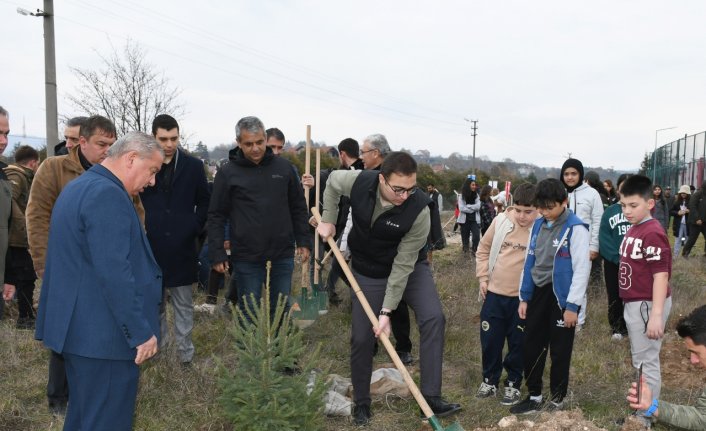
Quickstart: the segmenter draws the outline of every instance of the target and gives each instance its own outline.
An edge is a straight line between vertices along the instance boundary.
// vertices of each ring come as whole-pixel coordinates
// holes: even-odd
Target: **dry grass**
[[[197,352],[193,367],[185,370],[175,361],[175,352],[167,350],[143,368],[135,424],[137,430],[233,430],[221,417],[217,400],[218,358],[227,365],[235,362],[227,329],[230,321],[214,316],[197,315],[194,336]],[[509,412],[496,399],[476,400],[474,395],[481,378],[478,314],[481,304],[477,300],[477,287],[473,263],[461,254],[459,245],[451,244],[446,250],[434,253],[434,273],[447,318],[443,393],[448,400],[462,403],[464,409],[456,418],[468,431],[477,427],[492,427]],[[607,317],[606,297],[602,286],[590,290],[588,325],[577,337],[572,362],[569,407],[581,409],[585,418],[606,429],[618,429],[615,421],[629,414],[624,398],[625,390],[634,373],[629,362],[629,342],[611,343]],[[0,376],[0,430],[61,430],[63,420],[52,417],[47,411],[45,395],[48,354],[33,338],[31,331],[15,331],[13,314],[17,311],[11,309],[0,325],[0,361],[3,371]],[[321,343],[321,367],[337,374],[348,375],[350,319],[347,298],[343,305],[331,311],[306,330],[307,340],[312,346]],[[692,369],[677,337],[671,329],[666,337],[662,356],[664,380],[663,398],[681,402],[693,402],[705,383],[701,373]],[[698,242],[690,260],[677,260],[673,268],[674,304],[668,327],[673,328],[678,316],[703,303],[706,286],[705,261],[700,255],[704,243]],[[374,400],[372,430],[415,430],[420,428],[418,408],[413,400],[389,397]],[[357,430],[344,418],[326,418],[325,430]],[[375,359],[375,366],[389,365],[390,360],[382,351]],[[411,367],[412,374],[418,379],[418,367]],[[417,346],[418,334],[413,327],[413,340]]]

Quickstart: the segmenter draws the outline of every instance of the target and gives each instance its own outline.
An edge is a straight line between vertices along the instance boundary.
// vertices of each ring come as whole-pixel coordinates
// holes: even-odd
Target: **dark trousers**
[[[604,274],[608,303],[608,319],[612,332],[627,336],[627,330],[626,323],[623,316],[623,303],[619,295],[619,265],[604,259]]]
[[[395,339],[395,349],[399,352],[406,352],[411,353],[412,345],[410,338],[410,332],[411,328],[409,310],[407,303],[402,299],[398,306],[392,313],[390,317],[392,333]]]
[[[568,388],[569,372],[575,332],[575,328],[567,328],[563,326],[563,310],[559,307],[551,285],[535,288],[532,300],[528,302],[526,317],[525,336],[524,365],[526,385],[531,396],[538,396],[542,394],[542,379],[548,350],[551,358],[550,381],[551,400],[559,402],[566,396]]]
[[[69,396],[69,386],[67,380],[64,358],[61,354],[51,351],[49,365],[49,373],[47,387],[47,394],[48,402],[50,406],[54,405],[59,406],[66,404]]]
[[[18,305],[19,317],[20,319],[24,318],[35,319],[35,313],[33,307],[33,295],[35,284],[33,280],[16,281],[16,292]]]
[[[331,267],[327,276],[326,289],[329,295],[329,299],[335,301],[340,300],[338,295],[335,290],[337,281],[341,278],[350,288],[350,283],[344,273],[337,259],[334,258],[331,264]]]
[[[420,390],[424,396],[440,396],[444,341],[445,320],[428,261],[416,263],[414,270],[409,277],[403,298],[415,313],[420,334]],[[373,349],[376,342],[371,324],[356,295],[352,293],[352,311],[351,356],[350,361],[352,381],[354,388],[354,400],[356,404],[370,405],[370,383],[373,361]],[[374,312],[379,311],[382,307],[388,279],[378,279],[370,278],[354,272],[361,289]]]
[[[701,225],[689,224],[688,229],[689,233],[688,238],[682,252],[682,256],[688,257],[700,234],[704,236],[704,239],[706,239],[706,222]],[[706,249],[705,252],[706,255]]]
[[[127,431],[132,430],[133,418],[139,378],[139,367],[131,360],[108,360],[88,358],[76,355],[64,353],[67,373],[72,396],[68,407],[64,425],[64,431],[82,430],[80,431]]]
[[[223,286],[225,275],[221,273],[212,269],[208,273],[207,290],[206,303],[215,305],[217,304],[218,290]]]
[[[474,253],[477,249],[480,238],[480,231],[478,223],[475,220],[475,214],[467,214],[466,222],[461,225],[461,236],[463,248],[464,252],[469,250],[469,243],[471,244],[470,251],[471,249]]]
[[[15,285],[19,313],[18,317],[21,319],[34,319],[35,315],[33,307],[33,294],[37,277],[34,268],[32,259],[27,248],[10,246],[7,251],[6,264],[6,282]]]
[[[524,329],[524,321],[519,318],[518,310],[519,298],[500,295],[488,291],[481,310],[480,338],[482,349],[482,364],[484,381],[497,387],[504,367],[507,372],[507,378],[506,383],[513,383],[515,387],[519,387],[522,380],[523,365]],[[502,355],[504,346],[507,340],[508,350],[503,361]]]

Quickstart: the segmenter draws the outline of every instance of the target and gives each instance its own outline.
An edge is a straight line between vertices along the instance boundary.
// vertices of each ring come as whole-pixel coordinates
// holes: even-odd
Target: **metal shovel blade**
[[[430,425],[434,431],[465,431],[463,427],[457,422],[454,423],[445,428],[441,424],[439,420],[436,416],[432,416],[427,419]]]

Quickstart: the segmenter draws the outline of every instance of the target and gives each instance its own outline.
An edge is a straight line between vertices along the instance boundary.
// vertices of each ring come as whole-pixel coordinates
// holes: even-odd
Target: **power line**
[[[434,118],[390,107],[379,103],[373,102],[343,93],[343,92],[323,87],[261,66],[256,65],[250,62],[235,58],[220,51],[216,51],[209,47],[179,36],[157,31],[157,33],[172,39],[178,39],[195,46],[202,51],[210,51],[216,54],[220,57],[226,57],[233,61],[246,65],[252,68],[315,90],[325,93],[384,110],[418,119],[432,121],[438,123],[442,123],[453,126],[462,126],[458,123],[444,119]],[[134,23],[141,24],[132,18],[117,13],[84,1],[78,0],[78,2],[88,8],[107,13],[111,15]],[[248,54],[253,54],[265,58],[273,58],[277,61],[283,62],[275,57],[260,54],[259,52],[249,48],[245,48],[240,44],[235,44],[235,48],[241,50],[247,50]],[[181,25],[178,21],[170,19],[168,23],[173,24]],[[190,27],[183,26],[186,32],[194,33]],[[214,37],[223,43],[232,44],[230,41],[223,42],[223,39],[219,37]],[[164,22],[166,21],[161,14],[156,17]],[[326,75],[319,74],[321,77]],[[207,33],[208,37],[212,37]]]
[[[148,44],[143,43],[141,44],[153,49],[201,66],[222,72],[230,76],[234,75],[264,85],[279,89],[311,99],[314,99],[332,105],[342,107],[356,113],[366,113],[372,115],[379,115],[413,125],[419,126],[420,122],[394,115],[388,112],[374,112],[337,101],[316,96],[312,94],[299,91],[292,88],[250,76],[230,69],[226,69],[207,62],[200,61],[184,55]],[[60,16],[56,16],[56,18],[105,34],[107,36],[112,36],[127,41],[130,37],[107,32],[106,30],[97,28],[72,19]],[[434,129],[457,134],[463,133],[460,131],[446,128],[435,123]]]

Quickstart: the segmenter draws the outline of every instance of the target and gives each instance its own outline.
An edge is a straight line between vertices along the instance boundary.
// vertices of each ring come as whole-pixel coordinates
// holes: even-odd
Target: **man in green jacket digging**
[[[645,417],[650,417],[653,421],[687,430],[706,430],[706,387],[697,399],[694,406],[687,406],[672,404],[652,397],[652,391],[645,381],[643,375],[639,401],[637,395],[637,383],[633,382],[627,398],[631,408],[642,411]],[[677,326],[677,332],[684,340],[686,347],[690,354],[690,363],[706,369],[706,305],[697,308],[689,315],[681,320]]]

